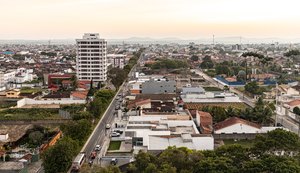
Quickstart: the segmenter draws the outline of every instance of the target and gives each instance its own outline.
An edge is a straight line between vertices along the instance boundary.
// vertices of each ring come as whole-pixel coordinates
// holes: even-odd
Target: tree
[[[125,70],[118,68],[113,68],[109,71],[109,75],[108,75],[111,80],[112,84],[114,85],[116,89],[118,89],[127,77],[127,74]]]
[[[296,106],[296,107],[293,108],[293,113],[297,115],[300,115],[300,108]]]
[[[90,84],[90,88],[87,95],[89,97],[94,96],[95,90],[93,87],[93,79],[92,79]]]
[[[192,55],[191,58],[192,61],[199,61],[199,57],[196,55]]]
[[[29,137],[29,144],[30,144],[34,147],[38,146],[42,143],[44,135],[39,131],[34,131],[30,133],[28,137]]]
[[[78,81],[76,75],[72,75],[72,76],[70,80],[72,81],[73,90],[76,90],[77,89]]]
[[[252,94],[261,94],[260,91],[259,87],[256,81],[254,81],[247,83],[245,86],[245,91],[246,91]]]
[[[75,155],[77,154],[79,147],[78,143],[72,139],[68,137],[64,137],[64,138],[57,142],[57,144],[51,147],[47,150],[44,152],[42,156],[44,169],[46,173],[60,173],[67,172],[68,169],[71,165],[72,160]]]
[[[81,120],[74,122],[72,122],[68,124],[63,124],[61,127],[62,130],[64,134],[65,135],[77,141],[81,144],[83,144],[86,138],[87,138],[91,131],[91,125],[90,121],[89,121],[85,119],[81,119]]]
[[[200,65],[201,68],[204,69],[209,69],[213,68],[214,64],[210,56],[205,56],[203,59],[202,63]]]

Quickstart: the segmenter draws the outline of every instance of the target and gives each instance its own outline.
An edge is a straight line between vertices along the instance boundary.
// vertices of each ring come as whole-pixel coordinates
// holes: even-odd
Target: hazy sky
[[[218,37],[240,36],[247,37],[269,37],[300,38],[300,0],[0,0],[0,39],[33,39],[80,38],[84,32],[95,32],[100,33],[101,37],[108,38],[124,38],[136,36],[160,38],[167,37],[174,37],[190,39],[196,39],[206,37],[210,37],[214,34]]]

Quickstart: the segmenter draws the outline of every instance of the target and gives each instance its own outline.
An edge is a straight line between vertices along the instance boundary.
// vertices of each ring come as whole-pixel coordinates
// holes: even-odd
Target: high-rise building
[[[92,80],[95,82],[103,82],[107,80],[107,52],[106,54],[107,46],[107,42],[105,39],[101,39],[97,33],[85,33],[82,39],[76,39],[77,47],[76,68],[76,72],[78,80]]]

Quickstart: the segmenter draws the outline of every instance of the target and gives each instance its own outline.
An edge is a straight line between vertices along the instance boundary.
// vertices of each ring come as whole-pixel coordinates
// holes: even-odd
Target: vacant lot
[[[200,110],[204,107],[209,106],[217,106],[226,108],[230,107],[240,109],[245,109],[250,106],[245,105],[247,104],[241,103],[186,103],[185,106],[187,109],[191,109]]]
[[[0,111],[0,120],[35,120],[52,119],[60,119],[60,117],[58,114],[58,109],[47,109],[33,108],[30,108],[26,109],[8,109]]]
[[[239,140],[227,139],[229,140],[223,140],[224,144],[224,145],[239,144],[245,147],[249,148],[253,146],[254,144],[254,140],[249,140],[245,139]]]

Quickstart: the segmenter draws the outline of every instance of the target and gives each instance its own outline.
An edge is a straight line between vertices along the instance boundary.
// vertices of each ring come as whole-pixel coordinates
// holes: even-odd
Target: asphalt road
[[[96,145],[101,145],[103,150],[103,148],[104,140],[106,135],[109,135],[109,130],[106,129],[106,124],[111,124],[111,127],[113,127],[113,125],[112,123],[115,117],[114,114],[115,110],[115,106],[118,104],[116,98],[118,94],[123,94],[123,89],[124,91],[126,90],[125,87],[127,86],[127,82],[124,82],[120,87],[118,91],[110,104],[100,120],[92,133],[82,149],[81,152],[85,152],[88,158],[93,150],[94,150]],[[128,75],[128,79],[131,79],[133,76],[136,70],[136,64],[131,70]],[[137,63],[138,65],[143,56],[143,53],[142,53]]]

